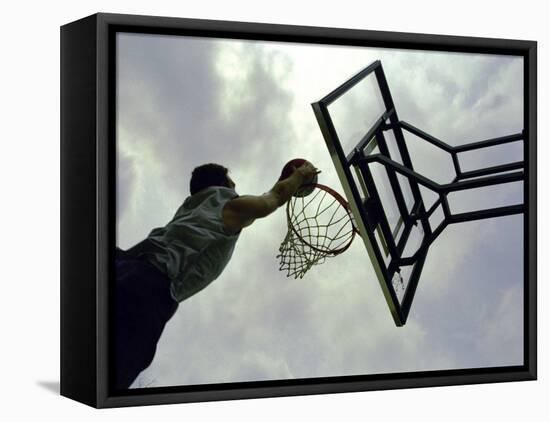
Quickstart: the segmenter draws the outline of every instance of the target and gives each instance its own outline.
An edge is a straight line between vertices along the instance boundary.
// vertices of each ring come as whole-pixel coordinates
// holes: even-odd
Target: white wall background
[[[150,420],[154,418],[174,420],[241,420],[356,419],[388,420],[390,409],[412,421],[516,420],[521,419],[541,420],[548,411],[544,391],[548,389],[548,366],[545,360],[549,312],[545,309],[547,289],[544,284],[548,271],[539,264],[539,381],[531,382],[268,399],[96,411],[58,396],[59,368],[59,70],[59,26],[97,11],[275,23],[538,40],[539,58],[539,263],[546,261],[548,249],[542,241],[550,235],[547,225],[540,217],[550,214],[544,188],[550,172],[542,160],[549,158],[548,133],[544,117],[548,112],[549,40],[544,3],[527,0],[519,3],[498,5],[469,0],[451,3],[423,0],[368,3],[343,0],[329,4],[311,1],[252,2],[247,0],[186,2],[121,0],[117,2],[97,0],[76,2],[60,1],[55,3],[25,2],[4,6],[0,41],[3,58],[1,67],[3,108],[0,177],[2,197],[2,285],[0,331],[3,335],[0,357],[0,373],[3,379],[0,418],[4,420],[64,419],[89,420],[98,417],[108,420]],[[41,256],[33,255],[33,244],[47,243],[50,252]]]

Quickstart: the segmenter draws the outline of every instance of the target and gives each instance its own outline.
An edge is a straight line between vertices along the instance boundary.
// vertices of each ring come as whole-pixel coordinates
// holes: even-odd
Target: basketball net
[[[301,278],[315,265],[324,263],[326,258],[339,255],[349,248],[357,232],[353,224],[352,216],[347,202],[336,192],[327,186],[315,184],[311,194],[301,197],[292,197],[287,204],[286,210],[287,218],[287,233],[281,244],[278,256],[280,263],[279,270],[287,272],[287,277]]]

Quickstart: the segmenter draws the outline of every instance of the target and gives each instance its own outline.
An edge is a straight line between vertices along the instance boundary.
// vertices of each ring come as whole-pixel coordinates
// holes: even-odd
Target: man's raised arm
[[[314,166],[307,162],[296,170],[287,178],[279,181],[274,185],[270,191],[262,195],[256,196],[251,195],[241,196],[228,202],[224,208],[223,213],[223,218],[226,228],[232,231],[236,232],[253,223],[255,219],[266,217],[288,201],[304,182],[311,179],[318,172]]]

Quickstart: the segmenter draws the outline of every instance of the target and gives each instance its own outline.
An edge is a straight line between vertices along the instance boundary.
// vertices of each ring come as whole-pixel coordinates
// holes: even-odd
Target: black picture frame
[[[61,28],[61,395],[98,408],[173,403],[392,389],[533,380],[537,378],[537,353],[536,216],[537,44],[533,41],[465,37],[218,21],[99,13],[68,24]],[[287,380],[171,387],[117,391],[110,388],[109,283],[114,247],[115,160],[114,137],[114,34],[125,29],[145,33],[240,39],[458,52],[516,55],[524,57],[524,102],[525,142],[524,158],[526,165],[524,196],[526,209],[524,231],[524,364],[520,366]]]

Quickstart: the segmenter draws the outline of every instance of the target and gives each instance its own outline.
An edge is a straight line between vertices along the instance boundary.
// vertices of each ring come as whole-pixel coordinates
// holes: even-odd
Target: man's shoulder
[[[180,207],[180,210],[187,209],[192,209],[202,205],[215,205],[219,203],[224,203],[229,200],[236,198],[239,195],[232,189],[219,186],[213,186],[204,189],[192,195],[188,196]]]

